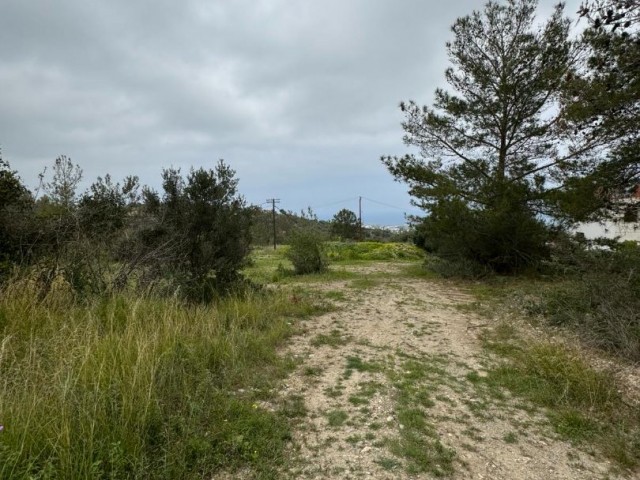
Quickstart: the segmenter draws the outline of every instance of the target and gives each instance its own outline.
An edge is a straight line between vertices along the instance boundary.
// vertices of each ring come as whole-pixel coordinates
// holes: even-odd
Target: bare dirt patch
[[[486,374],[487,357],[478,338],[487,321],[459,307],[472,301],[470,297],[453,286],[431,281],[399,276],[403,265],[387,264],[353,267],[353,271],[365,272],[376,281],[353,286],[347,281],[317,285],[322,292],[339,290],[343,294],[337,311],[304,321],[302,333],[293,338],[285,353],[300,359],[300,365],[286,382],[281,395],[302,395],[308,413],[294,433],[292,455],[295,459],[283,476],[314,479],[347,478],[402,479],[448,476],[458,479],[592,479],[615,478],[610,464],[595,452],[586,451],[558,439],[541,412],[506,393],[496,398],[483,393],[473,380]]]

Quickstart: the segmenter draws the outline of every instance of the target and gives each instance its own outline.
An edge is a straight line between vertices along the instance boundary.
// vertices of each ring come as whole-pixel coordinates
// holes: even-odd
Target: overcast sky
[[[77,0],[0,0],[0,146],[4,157],[31,188],[37,184],[37,175],[59,155],[67,155],[84,170],[84,189],[98,176],[108,173],[118,180],[129,174],[138,175],[143,183],[159,188],[162,167],[212,167],[221,157],[236,170],[241,193],[254,205],[274,196],[281,199],[280,208],[297,211],[311,205],[321,218],[329,218],[342,207],[357,211],[357,196],[363,196],[363,222],[398,225],[404,222],[403,212],[418,213],[410,204],[405,185],[395,183],[378,158],[382,155],[405,154],[398,102],[410,99],[430,104],[435,87],[443,85],[443,73],[447,65],[445,42],[451,39],[450,27],[456,18],[482,8],[485,2],[473,0]],[[540,0],[540,17],[547,17],[556,1]],[[565,11],[573,19],[580,0],[569,0]]]

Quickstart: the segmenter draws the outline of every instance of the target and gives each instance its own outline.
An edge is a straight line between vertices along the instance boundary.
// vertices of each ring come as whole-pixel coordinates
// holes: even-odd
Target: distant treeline
[[[319,220],[311,209],[297,213],[280,209],[276,211],[275,219],[276,231],[276,239],[278,244],[289,244],[292,232],[302,229],[313,231],[326,240],[361,240],[391,242],[406,242],[412,240],[413,230],[409,228],[399,232],[376,227],[363,226],[361,235],[357,221],[353,213],[353,219],[346,219],[338,214],[346,210],[339,211],[331,221]],[[268,245],[273,243],[273,214],[271,210],[254,207],[252,234],[252,242],[257,245]]]
[[[83,193],[77,191],[84,172],[66,156],[56,159],[48,175],[41,174],[39,188],[33,192],[27,189],[18,175],[7,162],[0,159],[0,282],[27,268],[45,293],[58,281],[68,282],[78,294],[101,293],[129,287],[177,291],[186,298],[205,301],[242,285],[243,280],[239,272],[245,265],[252,244],[263,245],[273,243],[273,219],[271,211],[248,205],[238,192],[235,172],[221,160],[213,169],[193,169],[185,174],[173,168],[162,170],[162,192],[142,185],[137,177],[130,176],[117,183],[108,175],[99,178]],[[299,214],[282,210],[276,212],[276,242],[288,243],[295,232],[301,230],[310,231],[322,238],[393,240],[408,240],[408,233],[396,234],[380,229],[363,229],[362,234],[352,212],[331,222],[319,220],[310,209]]]

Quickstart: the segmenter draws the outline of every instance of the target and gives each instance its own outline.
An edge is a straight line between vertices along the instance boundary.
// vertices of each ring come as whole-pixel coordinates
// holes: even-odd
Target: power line
[[[370,202],[374,203],[391,208],[395,209],[405,212],[408,209],[399,207],[382,202],[371,199],[366,197],[361,197],[364,199]]]
[[[326,204],[311,206],[312,209],[316,209],[323,208],[340,204],[344,204],[351,201],[357,200],[360,197],[352,197],[350,198],[349,198],[334,202]]]

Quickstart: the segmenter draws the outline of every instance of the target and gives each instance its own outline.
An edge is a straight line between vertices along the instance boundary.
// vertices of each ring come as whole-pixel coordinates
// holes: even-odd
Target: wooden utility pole
[[[363,197],[359,196],[359,235],[361,242],[364,238],[363,235],[362,216],[362,198]]]
[[[275,208],[277,203],[280,203],[280,199],[273,198],[271,199],[267,199],[266,202],[272,204],[272,213],[273,235],[273,245],[275,251],[277,246],[276,237],[276,210]]]

